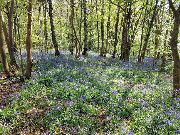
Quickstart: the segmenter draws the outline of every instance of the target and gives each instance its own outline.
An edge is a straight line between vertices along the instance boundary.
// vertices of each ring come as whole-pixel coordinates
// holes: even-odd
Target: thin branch
[[[113,0],[109,0],[110,3],[118,7],[119,7],[124,11],[126,10],[120,6],[121,5],[113,2],[111,1]]]
[[[170,7],[173,12],[174,15],[176,12],[176,10],[173,4],[172,0],[168,0],[169,4]]]

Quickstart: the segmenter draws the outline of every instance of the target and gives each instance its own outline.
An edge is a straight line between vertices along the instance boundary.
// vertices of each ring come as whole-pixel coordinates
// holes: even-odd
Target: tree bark
[[[105,52],[104,43],[104,0],[102,0],[101,6],[102,4],[101,13],[101,43],[100,56],[104,56],[104,50]]]
[[[107,36],[106,37],[106,43],[105,54],[105,56],[107,52],[108,54],[108,50],[109,42],[110,33],[109,30],[110,32],[111,18],[111,5],[109,2],[109,8],[108,6],[109,11],[107,12],[109,12],[108,17],[108,19],[106,27]]]
[[[3,28],[6,41],[7,44],[10,57],[10,63],[14,70],[15,67],[15,70],[19,68],[16,61],[15,56],[14,40],[13,35],[13,22],[14,6],[14,0],[11,0],[10,10],[9,8],[8,11],[7,15],[8,19],[8,30],[7,30],[6,25],[3,20]]]
[[[96,0],[96,17],[97,21],[96,22],[97,36],[98,43],[98,47],[97,48],[99,53],[100,47],[100,41],[99,36],[100,38],[99,29],[99,22],[98,18],[99,20],[98,13],[98,0]]]
[[[84,18],[84,46],[83,50],[82,55],[86,55],[85,56],[87,55],[88,47],[88,30],[87,17],[87,11],[86,13],[87,9],[86,5],[87,1],[85,0],[83,0],[83,4]]]
[[[142,50],[139,60],[141,63],[144,59],[145,55],[148,43],[151,32],[152,27],[153,29],[153,24],[157,13],[157,9],[158,3],[159,0],[156,0],[155,7],[154,5],[153,13],[149,26],[147,33],[144,40],[144,44]]]
[[[27,62],[26,71],[25,75],[28,80],[31,76],[32,68],[32,38],[31,40],[32,36],[32,1],[34,0],[28,0],[28,11],[27,9],[28,13],[28,17],[27,30],[27,35],[26,44],[27,58]]]
[[[69,17],[70,27],[70,33],[71,43],[69,47],[69,51],[71,52],[71,55],[73,55],[74,45],[75,44],[74,39],[74,28],[73,30],[74,24],[74,0],[70,0],[70,9],[71,13]]]
[[[172,0],[167,0],[169,1],[169,5],[172,11],[173,11],[174,19],[174,23],[173,30],[171,32],[171,36],[170,43],[169,43],[171,47],[174,64],[173,75],[173,97],[179,97],[180,95],[180,59],[178,49],[178,37],[180,25],[180,4],[177,10],[175,8],[172,2]]]
[[[123,24],[122,37],[121,51],[121,55],[120,59],[124,61],[129,61],[130,53],[131,46],[130,41],[130,35],[129,30],[130,32],[131,18],[131,13],[132,15],[131,11],[132,13],[131,8],[131,4],[133,3],[129,2],[131,3],[127,3],[126,8],[124,15],[124,20]]]
[[[118,2],[117,11],[116,21],[115,25],[115,29],[114,42],[114,48],[112,56],[112,58],[116,58],[115,57],[117,50],[118,36],[118,28],[119,22],[120,8],[120,2]]]
[[[4,71],[8,77],[10,76],[8,63],[7,60],[5,51],[4,46],[4,42],[3,44],[4,40],[3,35],[3,30],[2,32],[3,28],[2,25],[2,21],[1,8],[0,11],[0,55],[1,53],[2,64]]]
[[[78,54],[80,57],[80,53],[82,50],[82,28],[83,14],[83,0],[81,0],[80,3],[80,12],[81,10],[80,14],[80,18],[79,31],[79,40],[80,44],[79,49],[79,54]]]
[[[48,0],[49,8],[49,13],[50,23],[51,29],[52,41],[54,46],[55,52],[55,56],[59,56],[60,54],[58,47],[58,44],[56,38],[55,30],[53,16],[53,11],[52,0]]]
[[[44,35],[45,49],[47,53],[48,51],[48,38],[47,25],[47,0],[45,0],[44,7]]]
[[[161,72],[165,70],[166,58],[166,50],[167,46],[166,43],[167,45],[167,40],[168,30],[166,30],[164,41],[164,46],[162,58],[161,69],[160,70]]]
[[[144,31],[146,18],[148,7],[146,6],[145,8],[144,15],[141,25],[142,25],[141,30],[140,44],[140,47],[138,51],[138,62],[141,63],[141,54],[143,43]],[[148,5],[149,1],[150,0],[146,0],[145,6],[146,5]]]

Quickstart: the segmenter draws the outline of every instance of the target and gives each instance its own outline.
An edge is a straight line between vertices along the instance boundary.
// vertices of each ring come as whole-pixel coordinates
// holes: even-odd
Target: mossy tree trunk
[[[5,51],[4,46],[4,42],[3,44],[4,40],[3,36],[3,32],[2,29],[3,31],[2,22],[1,7],[0,8],[0,52],[2,61],[2,65],[5,73],[6,73],[7,76],[10,76],[8,63],[7,60]]]

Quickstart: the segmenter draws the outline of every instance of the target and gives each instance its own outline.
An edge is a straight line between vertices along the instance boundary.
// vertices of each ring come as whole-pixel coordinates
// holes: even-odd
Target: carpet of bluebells
[[[81,135],[92,134],[100,134],[137,135],[164,135],[168,134],[173,135],[180,134],[180,98],[171,98],[172,86],[172,77],[166,72],[159,72],[158,64],[154,66],[148,57],[143,64],[138,64],[135,59],[130,60],[130,62],[121,62],[119,58],[113,59],[111,57],[103,58],[92,52],[86,57],[75,58],[75,57],[66,52],[61,52],[60,57],[55,57],[53,53],[49,53],[49,54],[34,52],[33,59],[34,57],[33,78],[25,82],[25,83],[20,94],[14,97],[9,101],[9,105],[0,110],[0,134],[28,134],[28,133],[48,135],[63,134],[77,134]]]

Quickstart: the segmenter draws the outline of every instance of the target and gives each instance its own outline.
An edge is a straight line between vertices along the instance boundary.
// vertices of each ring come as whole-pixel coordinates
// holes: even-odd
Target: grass
[[[42,55],[34,54],[34,58],[36,62],[33,74],[33,78],[25,83],[22,91],[19,96],[15,97],[9,101],[9,105],[5,108],[0,110],[0,134],[30,133],[39,134],[45,133],[50,134],[118,134],[135,134],[139,135],[143,134],[158,135],[158,134],[162,135],[169,134],[174,135],[180,133],[179,128],[180,123],[179,102],[179,98],[171,99],[172,83],[169,74],[158,72],[158,66],[151,66],[151,63],[146,63],[142,65],[132,61],[128,63],[124,63],[118,60],[120,59],[103,58],[92,53],[86,58],[81,58],[77,59],[64,52],[62,52],[60,57],[56,57],[51,54],[44,54]]]

